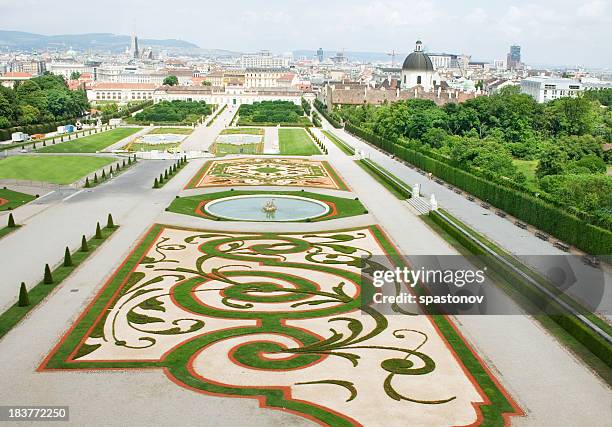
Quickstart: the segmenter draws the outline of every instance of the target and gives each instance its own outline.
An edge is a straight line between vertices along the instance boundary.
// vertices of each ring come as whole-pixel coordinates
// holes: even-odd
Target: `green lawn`
[[[193,132],[193,128],[177,128],[163,127],[159,127],[161,128],[156,128],[149,132],[148,134],[171,134],[188,135],[192,133]]]
[[[46,182],[57,184],[69,184],[74,182],[86,175],[91,173],[98,169],[114,162],[117,158],[105,157],[59,156],[31,156],[13,156],[0,161],[0,179],[7,179],[26,180]]]
[[[535,173],[538,161],[536,160],[520,160],[516,159],[512,161],[519,171],[525,174],[527,178],[526,185],[530,188],[535,190],[538,188]]]
[[[220,134],[222,135],[235,134],[261,135],[264,135],[264,130],[261,128],[253,128],[243,127],[241,128],[227,128],[222,130]]]
[[[223,198],[244,195],[272,194],[277,195],[290,195],[314,199],[320,201],[334,203],[336,210],[336,214],[332,216],[325,216],[319,219],[314,218],[310,221],[317,221],[355,216],[367,213],[366,209],[359,200],[330,196],[321,194],[302,191],[273,191],[269,192],[253,191],[224,191],[214,193],[174,199],[167,211],[194,216],[203,217],[195,211],[201,202]]]
[[[263,143],[251,144],[242,144],[218,143],[214,143],[214,153],[218,156],[229,154],[261,154],[263,151]]]
[[[38,150],[38,152],[49,153],[93,153],[100,151],[113,144],[137,132],[142,128],[118,128],[109,131],[89,136],[66,142],[53,145],[49,145]]]
[[[122,148],[129,151],[137,152],[140,151],[151,151],[155,150],[162,151],[169,150],[180,146],[181,143],[156,144],[137,143],[130,143]]]
[[[306,156],[320,154],[322,153],[309,136],[305,130],[301,129],[278,129],[279,137],[279,146],[281,155],[302,155]]]
[[[0,211],[14,209],[35,199],[35,197],[31,195],[19,192],[13,191],[9,189],[0,189],[0,199],[8,200],[8,203],[2,204],[0,206]]]

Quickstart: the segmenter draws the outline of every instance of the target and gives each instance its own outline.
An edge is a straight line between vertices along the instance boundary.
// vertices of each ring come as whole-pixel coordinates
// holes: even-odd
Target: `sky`
[[[69,0],[0,0],[0,29],[26,31],[44,34],[75,34],[87,32],[105,32],[121,34],[137,33],[140,38],[173,38],[191,41],[206,49],[223,49],[250,52],[266,49],[279,53],[300,49],[313,49],[386,52],[392,51],[412,52],[416,38],[420,38],[428,51],[472,54],[472,60],[504,59],[511,44],[521,44],[524,62],[532,64],[580,65],[612,68],[612,0],[508,0],[504,1],[458,0],[243,0],[219,1],[185,0],[107,0],[93,3]]]

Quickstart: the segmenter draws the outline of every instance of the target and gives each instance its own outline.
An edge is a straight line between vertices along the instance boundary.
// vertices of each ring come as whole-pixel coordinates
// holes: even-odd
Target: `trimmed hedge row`
[[[608,230],[588,223],[562,210],[562,209],[526,193],[492,182],[411,149],[379,137],[347,123],[345,129],[357,136],[408,162],[481,199],[519,219],[576,247],[590,254],[608,256],[612,253],[612,233]]]
[[[17,132],[22,132],[26,133],[30,135],[37,134],[47,133],[56,131],[58,126],[64,125],[68,123],[75,123],[78,119],[74,118],[61,121],[53,122],[42,124],[36,124],[0,129],[0,141],[9,140],[12,138],[12,133]]]
[[[520,275],[486,252],[470,239],[446,221],[439,215],[433,211],[428,214],[431,219],[454,238],[471,253],[480,257],[486,265],[496,272],[515,289],[517,290],[531,302],[538,307],[544,308],[552,304],[551,300],[535,288],[526,283]],[[573,315],[551,314],[547,316],[560,326],[573,337],[588,349],[608,366],[612,366],[612,348],[599,336],[594,333]]]
[[[316,99],[313,104],[315,108],[334,128],[342,128],[342,126],[339,121],[335,120],[334,118],[330,116],[329,112],[327,110],[327,106],[317,99]]]

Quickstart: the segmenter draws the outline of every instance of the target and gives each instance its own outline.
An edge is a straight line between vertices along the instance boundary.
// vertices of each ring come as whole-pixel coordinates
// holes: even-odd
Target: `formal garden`
[[[345,198],[304,191],[221,191],[219,192],[209,193],[195,196],[185,197],[180,197],[174,200],[168,208],[167,211],[209,219],[224,220],[223,217],[216,216],[207,211],[206,207],[210,202],[225,199],[234,199],[246,196],[255,196],[260,199],[256,206],[264,206],[265,202],[274,201],[276,196],[280,197],[285,196],[294,197],[298,199],[309,199],[321,202],[328,207],[327,211],[319,216],[302,220],[295,220],[298,222],[313,222],[350,217],[367,213],[367,211],[361,202],[355,198]],[[273,215],[271,221],[275,220]]]
[[[218,160],[208,161],[195,175],[186,188],[245,186],[287,186],[308,187],[347,190],[347,186],[328,162],[299,159],[265,157],[261,158]]]
[[[149,106],[145,108],[134,116],[125,120],[129,123],[146,124],[152,123],[162,125],[166,124],[175,125],[192,125],[213,112],[212,106],[203,101],[188,101],[175,100],[171,101],[162,101]]]
[[[218,156],[222,156],[228,154],[262,154],[264,145],[264,132],[263,128],[245,127],[239,128],[227,128],[221,131],[210,148],[210,152]]]
[[[238,114],[238,126],[244,126],[311,126],[310,120],[304,116],[304,111],[302,107],[290,101],[264,101],[251,104],[244,104],[239,107]]]
[[[372,425],[380,419],[380,412],[421,425],[438,424],[441,419],[452,419],[455,424],[503,425],[508,416],[522,413],[445,316],[411,316],[408,328],[405,316],[383,314],[373,307],[362,308],[360,295],[375,292],[372,283],[361,279],[360,270],[369,263],[390,268],[401,259],[380,228],[375,226],[307,233],[259,233],[195,230],[155,224],[40,366],[40,370],[115,369],[162,368],[176,384],[211,395],[258,398],[264,407],[286,410],[322,424],[335,426]]]

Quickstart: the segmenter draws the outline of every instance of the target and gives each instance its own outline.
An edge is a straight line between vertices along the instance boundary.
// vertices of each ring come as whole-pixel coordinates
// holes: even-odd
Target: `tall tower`
[[[320,48],[317,50],[317,54],[318,60],[321,64],[322,63],[324,59],[324,53],[322,48]]]
[[[507,68],[511,70],[513,69],[517,69],[521,68],[521,46],[517,45],[512,45],[509,52],[507,56]]]
[[[133,59],[138,59],[140,55],[139,54],[138,40],[137,36],[133,33],[131,38],[130,55]]]

